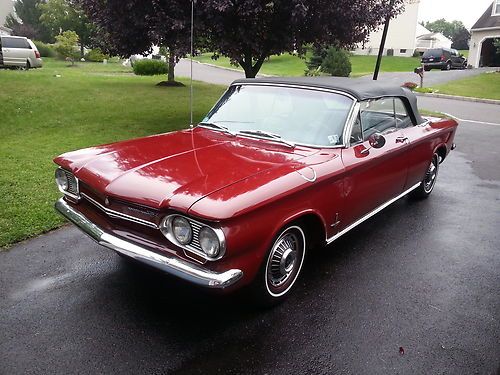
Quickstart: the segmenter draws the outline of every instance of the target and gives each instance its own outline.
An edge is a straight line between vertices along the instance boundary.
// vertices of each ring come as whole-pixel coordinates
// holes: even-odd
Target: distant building
[[[394,19],[390,21],[387,37],[384,50],[384,55],[391,54],[395,56],[402,56],[411,57],[416,48],[417,25],[419,4],[419,0],[406,0],[405,8],[404,12]],[[368,41],[353,51],[354,54],[363,55],[377,55],[379,51],[383,30],[383,26],[378,30],[371,33]]]
[[[446,48],[450,49],[453,41],[449,39],[441,33],[435,33],[430,31],[423,26],[419,24],[417,25],[416,50],[417,52],[422,53],[426,51],[424,50],[435,48]]]
[[[500,38],[500,0],[495,0],[488,8],[485,12],[474,25],[471,30],[471,37],[468,61],[470,65],[476,68],[486,66],[500,66],[500,59],[496,53],[496,48],[493,43],[495,38]]]
[[[0,35],[10,34],[11,30],[5,27],[4,26],[7,16],[14,11],[14,2],[11,0],[0,0]]]
[[[6,27],[2,26],[0,26],[0,36],[5,35],[11,35],[12,31],[12,30]]]

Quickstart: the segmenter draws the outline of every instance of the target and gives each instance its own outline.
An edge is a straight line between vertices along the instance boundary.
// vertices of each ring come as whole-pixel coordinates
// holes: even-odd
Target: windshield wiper
[[[267,138],[277,142],[282,143],[289,146],[289,147],[293,148],[295,147],[295,143],[285,140],[279,135],[274,133],[269,132],[260,130],[242,130],[237,133],[240,134],[254,136],[256,136],[262,138]]]
[[[225,133],[235,136],[235,134],[226,127],[215,123],[209,122],[200,122],[198,125],[214,128],[213,129],[219,130]]]

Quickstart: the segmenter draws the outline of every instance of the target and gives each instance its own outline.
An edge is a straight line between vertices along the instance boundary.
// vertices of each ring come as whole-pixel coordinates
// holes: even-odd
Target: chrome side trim
[[[243,277],[243,272],[238,269],[231,269],[220,273],[212,271],[200,266],[168,254],[159,254],[144,247],[125,240],[105,231],[105,230],[93,223],[81,213],[74,209],[62,198],[55,203],[55,209],[63,216],[78,227],[81,230],[99,244],[110,249],[156,268],[180,278],[197,285],[210,288],[222,289],[230,286],[234,284]]]
[[[367,214],[340,232],[331,237],[326,239],[326,244],[330,244],[334,241],[354,228],[365,221],[384,209],[393,203],[409,193],[420,186],[420,182],[396,197],[388,201]]]
[[[84,193],[81,193],[81,196],[87,200],[110,217],[115,218],[121,219],[133,222],[150,227],[156,229],[160,228],[154,223],[122,213],[108,208],[104,206],[95,200]]]

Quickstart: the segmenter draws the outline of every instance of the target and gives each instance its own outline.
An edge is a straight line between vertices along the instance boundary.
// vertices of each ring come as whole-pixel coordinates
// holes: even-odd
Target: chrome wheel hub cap
[[[296,235],[292,233],[288,233],[278,241],[277,241],[272,250],[270,266],[268,270],[268,276],[270,283],[274,286],[278,287],[284,284],[288,279],[294,270],[297,263],[297,255],[300,244]]]
[[[426,192],[429,192],[433,187],[436,180],[437,174],[436,158],[435,160],[434,158],[432,162],[430,165],[425,177],[424,186]]]

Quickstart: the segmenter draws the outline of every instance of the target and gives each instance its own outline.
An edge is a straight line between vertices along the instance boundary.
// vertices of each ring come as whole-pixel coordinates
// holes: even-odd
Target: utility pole
[[[384,27],[378,55],[374,73],[373,78],[373,80],[377,80],[380,68],[382,58],[385,46],[388,31],[390,20],[390,16],[389,13],[386,17],[386,19]],[[389,7],[392,8],[394,4],[394,0],[390,0]]]

